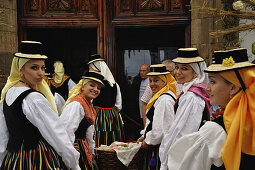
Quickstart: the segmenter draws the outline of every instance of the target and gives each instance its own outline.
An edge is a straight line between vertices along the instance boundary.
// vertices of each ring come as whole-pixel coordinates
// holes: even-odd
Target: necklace
[[[32,87],[27,83],[22,80],[18,80],[22,83],[23,83],[32,89]]]

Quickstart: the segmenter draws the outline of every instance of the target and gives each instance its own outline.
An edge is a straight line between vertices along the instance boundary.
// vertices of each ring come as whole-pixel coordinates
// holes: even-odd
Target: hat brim
[[[100,58],[99,59],[95,59],[88,62],[88,64],[92,63],[96,61],[104,61],[104,59]]]
[[[249,63],[251,62],[239,62],[241,63],[236,63],[232,66],[226,66],[228,67],[221,65],[223,64],[213,64],[209,66],[209,67],[204,70],[204,71],[208,73],[209,72],[218,72],[229,71],[237,69],[252,67],[255,67],[255,64]]]
[[[170,72],[148,72],[150,73],[146,74],[147,76],[151,76],[164,75],[170,74]]]
[[[16,53],[13,55],[20,58],[31,59],[47,59],[48,57],[44,55],[36,54],[28,54],[20,53]]]
[[[98,82],[104,86],[105,86],[103,82],[99,79],[92,77],[82,76],[82,79],[88,79],[93,80]]]
[[[203,58],[199,57],[186,58],[180,57],[178,57],[172,60],[172,61],[176,63],[181,63],[186,64],[199,62],[203,62],[205,60]]]

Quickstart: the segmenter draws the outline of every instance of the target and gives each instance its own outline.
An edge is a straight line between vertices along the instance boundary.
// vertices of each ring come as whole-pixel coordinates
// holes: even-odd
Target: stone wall
[[[8,76],[10,71],[11,62],[13,57],[13,53],[17,51],[18,47],[17,20],[17,9],[16,0],[0,0],[0,10],[2,11],[0,14],[0,90],[1,90],[6,82]]]
[[[211,64],[211,55],[212,51],[216,50],[220,50],[220,48],[222,45],[222,38],[212,38],[209,33],[216,30],[221,27],[221,22],[217,22],[218,19],[215,18],[209,15],[201,10],[197,10],[198,7],[200,7],[204,6],[213,8],[222,9],[223,5],[222,6],[221,0],[191,0],[191,47],[194,47],[198,48],[201,57],[205,59],[207,64]]]

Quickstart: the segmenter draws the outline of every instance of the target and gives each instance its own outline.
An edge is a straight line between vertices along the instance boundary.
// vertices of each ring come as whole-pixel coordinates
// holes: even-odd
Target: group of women
[[[254,142],[255,120],[253,101],[255,97],[255,64],[249,63],[246,49],[237,49],[226,51],[217,51],[213,53],[213,64],[208,67],[195,48],[179,48],[177,57],[173,60],[176,64],[173,77],[163,64],[151,65],[148,75],[150,80],[150,87],[154,95],[146,106],[147,112],[146,125],[138,142],[142,142],[142,148],[144,148],[144,155],[143,169],[196,170],[225,169],[229,170],[246,169],[252,168],[255,152]],[[71,89],[67,100],[59,117],[54,98],[47,84],[43,78],[45,73],[45,61],[46,57],[42,52],[42,43],[32,41],[22,41],[21,46],[21,52],[14,54],[10,75],[5,86],[2,90],[0,105],[0,170],[21,169],[94,169],[98,168],[94,162],[94,148],[104,144],[108,145],[115,141],[124,141],[123,123],[119,114],[121,107],[121,96],[120,89],[104,60],[100,55],[92,55],[89,61],[89,71],[84,74],[78,84]],[[223,116],[210,121],[211,113],[211,104],[226,106]],[[182,93],[176,98],[176,82],[183,85]]]
[[[147,106],[147,123],[142,136],[137,140],[142,142],[142,147],[146,149],[145,152],[144,169],[179,170],[212,170],[219,169],[236,170],[240,169],[245,170],[254,168],[255,143],[254,130],[255,126],[254,122],[255,114],[253,103],[255,92],[254,88],[255,84],[255,64],[248,62],[247,50],[242,48],[225,51],[215,51],[213,54],[213,63],[208,68],[203,60],[199,55],[197,49],[191,48],[182,48],[178,50],[178,56],[173,60],[176,64],[174,73],[176,81],[184,86],[181,93],[176,100],[176,91],[175,82],[169,72],[166,72],[164,66],[152,65],[149,75],[150,85],[153,91],[154,95]],[[220,105],[226,109],[222,116],[219,116],[215,119],[210,121],[211,117],[211,105]]]
[[[12,63],[10,75],[5,86],[2,90],[0,105],[0,170],[19,169],[19,170],[28,169],[37,169],[41,170],[58,169],[97,169],[94,159],[94,147],[103,144],[110,144],[114,141],[124,141],[123,123],[118,112],[121,108],[121,100],[120,89],[113,77],[103,58],[98,55],[91,56],[89,63],[90,70],[84,74],[78,84],[71,89],[69,93],[69,97],[63,107],[60,115],[57,110],[54,97],[48,85],[44,79],[45,71],[45,61],[48,57],[43,54],[42,43],[34,41],[21,41],[21,52],[15,53]],[[105,101],[106,96],[113,96]],[[94,139],[94,131],[96,131],[96,139]],[[97,96],[99,100],[96,100]]]
[[[142,133],[143,135],[137,140],[143,142],[141,147],[146,148],[145,153],[144,169],[167,169],[167,165],[168,151],[171,145],[181,137],[187,134],[198,131],[198,130],[203,124],[203,122],[210,119],[211,109],[210,107],[209,96],[205,89],[206,84],[208,80],[207,76],[204,72],[206,65],[203,58],[199,57],[198,50],[195,48],[178,48],[177,58],[172,61],[176,63],[174,72],[175,78],[167,71],[165,66],[160,64],[155,65],[151,65],[149,74],[148,74],[150,81],[150,86],[154,94],[147,106],[147,116],[146,127]],[[182,92],[177,99],[176,90],[176,80],[179,84],[183,84]]]

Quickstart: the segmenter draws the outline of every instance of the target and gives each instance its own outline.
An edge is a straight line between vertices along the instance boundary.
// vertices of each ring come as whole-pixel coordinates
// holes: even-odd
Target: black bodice
[[[7,150],[10,152],[16,152],[20,149],[22,142],[24,145],[24,149],[27,150],[35,148],[37,146],[38,142],[42,137],[37,127],[36,127],[28,120],[23,112],[22,107],[22,102],[25,97],[30,93],[36,91],[32,89],[30,89],[25,91],[19,96],[17,98],[10,106],[7,105],[6,100],[4,100],[3,107],[3,111],[9,133],[9,140],[7,146]]]

